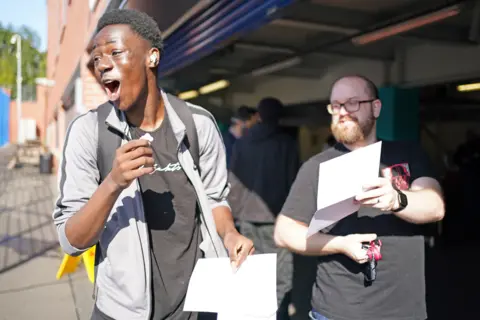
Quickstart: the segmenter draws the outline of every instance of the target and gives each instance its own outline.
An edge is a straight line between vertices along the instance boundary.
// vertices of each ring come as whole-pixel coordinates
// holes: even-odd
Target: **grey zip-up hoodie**
[[[138,180],[122,191],[111,211],[103,231],[91,246],[98,242],[102,256],[97,267],[96,277],[95,300],[98,309],[107,315],[118,320],[149,320],[151,311],[151,291],[150,253],[148,233]],[[210,113],[201,107],[189,104],[197,132],[200,156],[199,158],[200,174],[195,166],[192,156],[184,143],[186,128],[170,103],[166,94],[162,92],[168,117],[179,145],[178,152],[178,160],[194,187],[201,210],[201,231],[203,240],[200,247],[206,258],[215,257],[228,257],[227,252],[216,230],[212,209],[219,206],[228,206],[226,199],[229,191],[224,144],[214,118]],[[94,109],[76,118],[69,126],[65,141],[62,160],[59,169],[59,195],[53,213],[53,217],[58,233],[60,245],[67,254],[77,257],[89,248],[76,248],[71,245],[65,235],[65,223],[84,206],[99,186],[100,177],[97,165],[98,126],[98,112]],[[127,134],[129,130],[124,114],[112,109],[104,124]],[[122,144],[128,142],[122,139]]]

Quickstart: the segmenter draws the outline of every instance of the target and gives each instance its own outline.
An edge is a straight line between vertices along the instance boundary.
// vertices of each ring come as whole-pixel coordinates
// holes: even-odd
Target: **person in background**
[[[358,320],[362,319],[377,320],[423,320],[427,318],[424,264],[424,240],[422,225],[442,220],[445,213],[445,207],[441,187],[434,174],[428,158],[418,142],[383,141],[381,155],[381,177],[366,182],[363,189],[352,202],[360,206],[360,210],[307,238],[308,226],[317,209],[318,185],[320,164],[377,142],[376,125],[382,106],[376,86],[366,77],[354,75],[340,78],[333,84],[327,109],[332,116],[331,129],[338,143],[333,147],[310,158],[301,168],[285,204],[276,222],[275,240],[278,245],[300,254],[318,257],[316,282],[313,287],[310,318],[316,320],[339,319]],[[370,281],[370,258],[365,247],[378,238],[382,257],[376,268],[376,281]],[[347,180],[338,183],[348,184]]]
[[[299,158],[297,145],[293,138],[281,129],[279,122],[283,107],[282,103],[274,98],[265,98],[258,104],[258,110],[260,121],[256,124],[241,138],[234,144],[230,170],[231,193],[228,198],[239,231],[245,236],[253,240],[257,253],[277,253],[277,295],[279,307],[277,319],[289,319],[288,308],[290,301],[290,291],[292,287],[293,267],[293,256],[287,249],[281,249],[276,246],[273,239],[274,222],[282,207],[299,168]]]
[[[230,162],[233,146],[237,140],[245,134],[248,129],[258,122],[258,114],[256,109],[250,107],[244,106],[240,106],[231,120],[231,124],[228,130],[223,132],[222,135],[226,150],[227,168],[230,166]]]

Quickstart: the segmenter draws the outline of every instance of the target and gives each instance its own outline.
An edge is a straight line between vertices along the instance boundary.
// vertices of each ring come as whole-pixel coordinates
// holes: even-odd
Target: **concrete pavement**
[[[92,296],[93,286],[89,281],[82,263],[74,274],[65,276],[60,280],[56,280],[55,276],[63,257],[58,245],[56,233],[51,218],[51,214],[56,195],[56,177],[49,175],[39,175],[39,167],[29,166],[8,170],[6,165],[15,152],[14,147],[0,148],[0,320],[28,320],[32,319],[65,320],[89,319],[93,304]]]

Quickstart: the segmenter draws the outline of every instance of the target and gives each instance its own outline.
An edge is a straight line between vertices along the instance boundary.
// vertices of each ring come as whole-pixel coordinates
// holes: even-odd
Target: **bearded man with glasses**
[[[307,238],[308,225],[317,209],[317,194],[320,163],[377,142],[376,125],[382,106],[376,86],[367,78],[355,75],[341,78],[333,84],[327,109],[332,116],[331,129],[337,143],[332,147],[312,157],[301,168],[280,214],[277,218],[274,237],[278,246],[287,248],[299,254],[318,256],[316,281],[313,287],[311,319],[320,320],[334,319],[339,320],[423,320],[427,318],[425,296],[424,257],[424,239],[420,225],[444,219],[444,203],[440,186],[432,171],[432,167],[418,143],[411,142],[383,141],[379,178],[365,184],[362,192],[356,196],[354,201],[362,205],[359,211]],[[377,248],[373,244],[381,246],[382,260],[378,262],[378,268],[371,267],[372,257],[368,248]],[[372,268],[376,269],[376,278],[367,272]]]

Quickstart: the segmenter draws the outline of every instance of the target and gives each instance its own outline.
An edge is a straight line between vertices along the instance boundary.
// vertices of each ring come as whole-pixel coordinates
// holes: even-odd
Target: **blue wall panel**
[[[9,118],[10,112],[9,114],[10,106],[10,98],[0,87],[0,147],[5,145],[5,144],[9,142]]]
[[[207,8],[193,17],[166,39],[165,44],[165,53],[162,59],[159,70],[159,75],[164,76],[169,75],[206,56],[221,48],[223,45],[227,44],[230,39],[254,30],[267,23],[275,18],[274,12],[293,3],[296,0],[245,0],[241,1],[223,0],[219,0],[214,2],[211,6]]]

